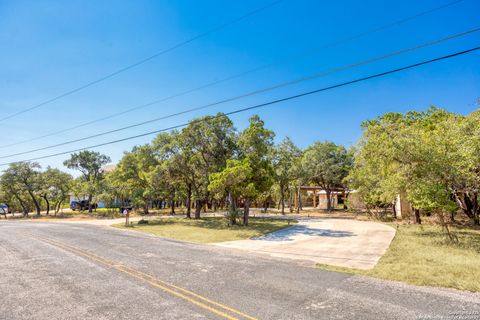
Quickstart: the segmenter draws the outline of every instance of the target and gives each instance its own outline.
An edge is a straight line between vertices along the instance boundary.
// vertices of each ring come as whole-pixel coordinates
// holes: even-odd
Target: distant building
[[[116,168],[116,164],[109,164],[111,165],[107,165],[101,168],[101,171],[107,173],[113,172]]]
[[[316,186],[299,186],[299,192],[304,191],[308,195],[308,199],[311,199],[308,203],[300,204],[303,206],[308,207],[310,206],[314,208],[327,210],[328,206],[328,202],[327,193],[322,187]],[[347,190],[336,188],[330,192],[330,198],[331,208],[335,208],[340,204],[345,204],[345,202],[350,193],[357,192],[353,190]],[[300,193],[297,193],[294,200],[295,202],[295,208],[297,208],[299,204],[299,198]]]

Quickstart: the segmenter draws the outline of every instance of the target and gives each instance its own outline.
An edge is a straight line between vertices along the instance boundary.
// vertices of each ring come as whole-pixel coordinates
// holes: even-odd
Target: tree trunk
[[[302,211],[301,195],[301,190],[299,186],[297,193],[297,213],[299,213],[301,209]]]
[[[172,198],[170,204],[171,208],[171,215],[175,215],[175,202]]]
[[[281,211],[282,215],[285,215],[285,204],[284,199],[285,201],[285,195],[283,186],[282,185],[280,189],[281,200],[280,198],[281,204]]]
[[[414,223],[417,224],[421,224],[421,220],[420,213],[419,209],[415,209],[414,207]]]
[[[236,205],[232,195],[231,196],[231,192],[229,192],[228,195],[228,207],[230,222],[231,225],[236,225],[235,213],[236,209]]]
[[[454,192],[454,196],[456,201],[458,205],[461,209],[472,221],[474,225],[480,225],[479,212],[480,211],[478,203],[478,194],[476,193],[470,194],[466,192],[458,193],[460,192]]]
[[[349,196],[349,192],[345,193],[344,191],[344,210],[347,211],[348,209],[347,205],[348,201],[347,201]]]
[[[203,201],[199,200],[196,200],[195,203],[195,219],[200,219],[201,215],[201,211],[203,206]]]
[[[39,216],[41,215],[41,209],[39,204],[36,198],[30,189],[29,191],[28,189],[28,192],[30,196],[31,197],[36,209],[36,213],[38,217]]]
[[[476,225],[480,225],[480,216],[479,218],[480,212],[479,214],[480,209],[478,201],[478,194],[476,193],[474,193],[472,197],[472,206],[473,220],[473,224]]]
[[[186,209],[186,217],[190,219],[191,217],[191,204],[192,188],[191,184],[188,184],[187,189]]]
[[[56,204],[55,202],[54,209],[55,207],[54,212],[55,217],[58,213],[60,209],[61,205],[63,201],[61,200],[59,200]]]
[[[22,208],[24,214],[25,215],[23,216],[28,215],[28,209],[23,200],[16,194],[14,194],[14,196],[20,204]]]
[[[236,207],[235,202],[231,193],[232,192],[228,192],[228,199],[227,197],[228,201],[229,211],[235,211],[236,209]]]
[[[244,226],[248,226],[249,220],[249,216],[250,200],[246,199],[244,203],[244,209],[243,222]]]
[[[290,197],[289,204],[289,209],[290,213],[293,213],[293,193],[290,187],[289,188],[289,196],[290,194],[289,199]]]
[[[326,191],[327,205],[327,211],[330,212],[332,208],[331,199],[331,190],[327,188],[324,190]]]
[[[149,206],[148,201],[147,201],[144,206],[144,214],[149,214]]]
[[[92,204],[92,202],[93,196],[94,195],[90,194],[88,196],[89,205],[88,203],[88,212],[91,213],[93,212],[92,207],[93,209]]]
[[[46,215],[49,215],[50,207],[50,203],[48,199],[47,195],[42,195],[42,198],[45,200],[46,204]]]

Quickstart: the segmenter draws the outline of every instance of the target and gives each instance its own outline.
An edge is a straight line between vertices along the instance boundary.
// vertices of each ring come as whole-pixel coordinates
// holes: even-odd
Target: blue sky
[[[257,72],[113,119],[33,142],[0,149],[0,154],[6,155],[46,146],[116,128],[198,106],[410,47],[480,26],[480,0],[465,0],[443,9],[368,35],[321,49],[327,45],[439,6],[450,1],[327,1],[285,0],[257,14],[108,80],[32,111],[0,123],[0,146],[42,135],[117,112],[267,64],[276,64]],[[0,119],[94,80],[264,5],[270,1],[68,1],[2,1],[0,7]],[[267,127],[275,131],[278,141],[289,135],[301,148],[317,140],[328,140],[347,145],[354,144],[361,134],[360,122],[390,111],[424,110],[431,105],[466,114],[478,108],[476,102],[480,95],[480,53],[476,52],[449,60],[254,111],[232,116],[238,130],[244,128],[250,115],[257,112],[266,122]],[[480,42],[480,31],[472,35],[310,81],[106,136],[44,151],[1,160],[14,161],[69,150],[183,123],[196,116],[231,110],[326,86],[477,46]],[[134,145],[149,142],[151,136],[96,149],[118,161],[124,152]],[[42,166],[51,165],[61,167],[66,155],[39,161]]]

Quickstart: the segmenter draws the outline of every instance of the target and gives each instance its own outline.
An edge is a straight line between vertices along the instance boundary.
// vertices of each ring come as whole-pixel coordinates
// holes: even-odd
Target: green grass
[[[318,267],[330,270],[365,275],[383,279],[400,281],[416,285],[454,288],[476,292],[480,291],[480,231],[462,228],[451,228],[453,233],[458,237],[459,243],[455,244],[448,241],[439,226],[426,225],[422,226],[416,225],[400,225],[394,240],[386,253],[372,270],[364,270],[352,269],[327,265],[317,265]]]
[[[215,218],[203,218],[198,220],[192,219],[174,218],[149,221],[149,224],[133,224],[133,227],[127,227],[123,224],[114,225],[114,227],[123,228],[152,234],[163,237],[198,243],[211,243],[246,239],[275,231],[289,226],[289,223],[293,225],[296,221],[289,221],[278,219],[262,219],[250,218],[249,226],[228,226],[226,218]]]

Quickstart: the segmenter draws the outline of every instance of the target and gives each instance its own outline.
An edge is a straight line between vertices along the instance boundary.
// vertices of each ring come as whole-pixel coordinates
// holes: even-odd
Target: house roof
[[[112,165],[107,165],[103,167],[102,167],[101,171],[102,169],[102,172],[111,172],[115,170],[116,169],[116,165],[114,164],[110,164]]]
[[[300,190],[301,189],[308,191],[314,191],[318,194],[325,194],[326,192],[322,187],[318,186],[300,186]],[[344,192],[353,193],[357,192],[357,190],[353,190],[338,188],[333,188],[331,192],[333,194],[343,194]]]

